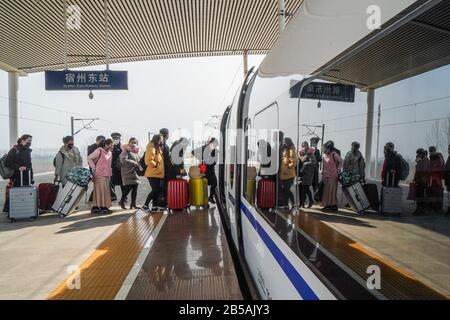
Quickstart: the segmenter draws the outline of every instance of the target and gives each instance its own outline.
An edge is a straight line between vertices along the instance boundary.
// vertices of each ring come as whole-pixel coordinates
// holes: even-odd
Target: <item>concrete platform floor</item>
[[[54,214],[41,215],[36,221],[21,221],[11,224],[7,221],[6,214],[0,213],[0,299],[43,299],[71,274],[67,272],[67,267],[80,265],[118,226],[125,222],[136,211],[122,211],[117,207],[111,208],[116,211],[112,215],[100,216],[94,216],[89,213],[89,207],[84,198],[80,204],[80,211],[64,219],[60,219]],[[142,203],[150,190],[148,182],[143,179],[138,196],[138,203]],[[0,181],[0,209],[3,209],[5,181]],[[43,175],[35,178],[37,184],[51,181],[53,175]],[[118,187],[117,191],[120,196],[120,191]]]

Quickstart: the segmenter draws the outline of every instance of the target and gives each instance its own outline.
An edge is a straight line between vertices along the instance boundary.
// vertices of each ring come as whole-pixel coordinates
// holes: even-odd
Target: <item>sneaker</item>
[[[143,205],[145,206],[141,206],[143,207],[141,208],[144,212],[149,213],[150,213],[150,209],[148,205]]]
[[[101,212],[99,211],[101,211],[99,207],[92,207],[91,212],[91,214],[97,214]]]
[[[152,207],[151,210],[152,213],[159,212],[161,209],[157,207]]]

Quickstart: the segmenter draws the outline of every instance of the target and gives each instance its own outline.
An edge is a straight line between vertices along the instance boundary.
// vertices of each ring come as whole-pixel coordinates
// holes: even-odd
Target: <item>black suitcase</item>
[[[374,210],[375,211],[379,211],[380,207],[380,201],[379,197],[378,188],[376,184],[363,184],[363,189],[369,201],[370,205],[370,209]]]

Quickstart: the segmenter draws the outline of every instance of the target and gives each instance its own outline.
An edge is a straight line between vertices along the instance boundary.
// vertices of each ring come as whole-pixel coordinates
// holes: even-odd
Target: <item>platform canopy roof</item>
[[[444,0],[328,0],[304,0],[286,31],[278,39],[260,67],[260,75],[267,77],[283,76],[292,74],[313,75],[329,81],[353,84],[360,88],[378,88],[450,63],[450,0]],[[369,8],[375,5],[381,10],[381,28],[372,30],[367,25]]]
[[[111,63],[118,63],[157,59],[242,54],[245,50],[250,54],[266,54],[279,36],[278,19],[278,0],[108,0],[109,13],[110,47]],[[28,73],[60,69],[64,68],[64,0],[0,0],[0,69],[8,71],[21,71]],[[77,5],[81,10],[81,28],[68,31],[68,47],[70,68],[90,65],[105,64],[105,27],[104,0],[67,0],[68,6]],[[294,14],[303,0],[285,0],[287,13]]]

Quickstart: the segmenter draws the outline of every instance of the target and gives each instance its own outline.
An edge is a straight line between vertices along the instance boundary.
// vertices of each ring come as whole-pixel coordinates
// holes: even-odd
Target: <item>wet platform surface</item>
[[[130,300],[167,300],[171,299],[196,300],[230,300],[242,299],[241,293],[232,260],[217,210],[210,209],[193,211],[189,214],[183,213],[177,213],[169,215],[135,280],[133,285],[126,298]]]

